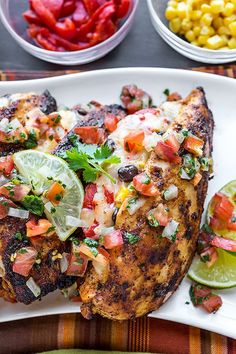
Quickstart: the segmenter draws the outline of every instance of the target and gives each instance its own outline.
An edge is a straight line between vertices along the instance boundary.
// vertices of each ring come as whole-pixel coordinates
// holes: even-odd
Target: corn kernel
[[[223,12],[224,16],[229,16],[233,14],[234,12],[235,7],[234,6],[232,3],[228,2],[225,6],[224,10]]]
[[[224,45],[225,44],[223,40],[220,35],[217,35],[213,36],[209,38],[208,39],[206,43],[207,48],[212,49],[218,49]]]
[[[198,42],[201,46],[202,45],[206,44],[209,37],[209,36],[204,35],[200,35],[198,38]]]
[[[236,21],[236,15],[233,14],[233,15],[226,17],[225,17],[223,21],[224,21],[224,25],[227,26],[231,25],[229,24],[231,23],[235,21]]]
[[[180,18],[185,18],[187,14],[187,8],[185,3],[184,2],[180,2],[177,7],[177,13]]]
[[[193,25],[193,23],[187,19],[185,19],[187,18],[183,19],[181,25],[181,30],[182,28],[185,32],[191,29]]]
[[[211,8],[210,5],[206,4],[202,4],[201,6],[201,10],[203,13],[207,13],[211,12]]]
[[[192,11],[190,15],[192,20],[197,20],[201,18],[202,14],[203,13],[199,10],[195,10],[193,11]]]
[[[193,29],[194,35],[197,36],[199,35],[201,31],[201,27],[199,26],[194,26]]]
[[[209,13],[205,13],[202,17],[201,19],[201,23],[207,26],[210,26],[213,20],[213,15]]]
[[[173,31],[175,33],[179,32],[179,31],[181,27],[181,20],[178,18],[174,18],[176,19],[171,20],[169,24],[169,26],[172,32]]]
[[[130,192],[131,191],[127,188],[123,186],[119,189],[119,190],[115,196],[115,202],[117,207],[120,207],[125,199],[129,196]]]
[[[228,45],[230,49],[236,49],[236,38],[232,38],[228,41]]]
[[[175,8],[169,6],[166,10],[165,15],[167,19],[168,20],[170,21],[171,20],[176,17],[177,17],[177,12]]]
[[[176,9],[178,4],[178,1],[177,1],[172,0],[168,2],[168,6],[172,7]]]
[[[224,25],[223,19],[220,17],[216,17],[215,19],[214,17],[212,24],[215,29],[217,29]]]
[[[207,26],[203,26],[201,29],[200,35],[201,34],[202,35],[206,35],[210,36],[211,34],[212,29],[211,31],[210,27]]]
[[[195,40],[195,35],[193,31],[191,30],[190,30],[186,32],[185,36],[188,41],[191,42]]]
[[[223,0],[213,0],[210,5],[212,13],[217,14],[224,11],[224,9],[225,5]]]
[[[230,31],[233,36],[236,37],[236,21],[235,21],[233,22],[229,25],[229,27]]]
[[[222,26],[217,30],[219,31],[217,31],[219,35],[230,35],[231,33],[229,28],[224,26]]]

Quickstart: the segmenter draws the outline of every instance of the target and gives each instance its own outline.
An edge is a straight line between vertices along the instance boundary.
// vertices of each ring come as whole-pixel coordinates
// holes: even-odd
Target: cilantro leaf
[[[120,158],[112,154],[112,152],[108,146],[106,145],[99,147],[97,145],[89,144],[83,144],[79,142],[76,142],[76,147],[74,147],[70,150],[66,151],[66,159],[69,165],[72,170],[76,171],[80,169],[83,170],[83,178],[86,183],[95,181],[99,174],[103,174],[107,176],[113,183],[116,183],[115,179],[103,169],[110,164],[117,164],[120,162]]]
[[[39,215],[37,216],[42,216],[42,215],[44,211],[44,205],[41,199],[37,196],[32,195],[28,195],[23,199],[22,203],[25,208],[34,214]]]

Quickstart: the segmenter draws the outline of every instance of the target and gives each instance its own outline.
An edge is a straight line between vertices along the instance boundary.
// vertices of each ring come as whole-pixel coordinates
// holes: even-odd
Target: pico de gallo
[[[104,41],[110,37],[118,30],[121,20],[126,17],[132,5],[132,0],[29,0],[29,9],[23,13],[23,17],[28,24],[27,34],[38,46],[47,50],[63,52],[68,51],[76,51],[86,49]]]

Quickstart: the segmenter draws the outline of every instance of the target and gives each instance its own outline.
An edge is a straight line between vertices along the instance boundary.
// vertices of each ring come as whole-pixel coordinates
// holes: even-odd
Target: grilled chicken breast
[[[161,192],[158,196],[146,198],[146,202],[131,216],[127,209],[127,201],[123,202],[117,215],[115,228],[127,231],[139,237],[139,241],[134,244],[125,242],[122,246],[110,250],[110,267],[106,278],[101,279],[93,267],[89,270],[80,289],[80,293],[83,303],[81,309],[83,315],[87,318],[91,318],[96,313],[113,320],[124,320],[139,317],[159,308],[173,293],[178,288],[190,265],[196,249],[196,244],[203,207],[207,191],[209,172],[202,172],[202,178],[195,187],[192,181],[181,179],[179,175],[180,166],[162,160],[152,151],[144,169],[152,179]],[[203,89],[199,88],[194,90],[186,99],[179,101],[179,112],[169,129],[178,132],[184,128],[204,141],[203,156],[211,157],[212,149],[213,123],[212,115],[208,108]],[[167,206],[172,218],[179,223],[177,238],[175,242],[161,236],[163,227],[151,227],[147,221],[147,213],[161,203]],[[162,191],[172,184],[178,188],[178,198],[167,201],[163,199]],[[185,154],[182,147],[179,153]]]

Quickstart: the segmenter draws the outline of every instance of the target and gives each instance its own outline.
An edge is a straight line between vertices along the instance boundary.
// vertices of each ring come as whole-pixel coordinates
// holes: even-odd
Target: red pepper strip
[[[97,1],[98,0],[82,0],[85,7],[89,15],[89,16],[93,15],[96,10],[98,9],[99,5]]]
[[[107,39],[113,35],[116,32],[117,28],[115,24],[109,19],[107,20],[103,20],[99,22],[98,23],[96,26],[95,32],[94,32],[91,40],[90,41],[90,45],[94,45],[106,40]]]
[[[75,11],[73,13],[72,18],[75,23],[78,27],[80,26],[89,20],[88,14],[84,6],[83,2],[79,1],[78,0]]]
[[[43,3],[45,7],[49,9],[50,12],[54,15],[57,20],[60,16],[61,11],[64,0],[42,0]]]
[[[114,5],[113,0],[107,2],[103,5],[99,7],[86,24],[83,25],[78,29],[77,34],[77,39],[82,42],[87,42],[89,39],[89,35],[88,37],[89,33],[91,38],[91,33],[92,33],[95,27],[96,23],[100,18],[100,17],[103,18],[103,15],[105,11],[106,13],[106,9],[112,7],[112,9],[115,13],[115,9]]]
[[[56,45],[63,48],[67,51],[73,51],[82,50],[87,48],[90,46],[89,43],[78,43],[76,44],[69,41],[65,39],[64,39],[57,35],[53,33],[50,33],[48,38],[51,42],[55,41]]]
[[[75,12],[76,8],[76,1],[74,0],[65,0],[62,7],[61,12],[61,17],[66,17],[71,15]]]
[[[26,10],[28,11],[25,11],[22,15],[25,20],[30,24],[32,24],[41,25],[42,23],[41,19],[36,15],[34,11],[30,10]]]
[[[31,0],[32,5],[35,12],[40,18],[44,24],[45,24],[50,28],[54,28],[56,23],[56,20],[54,16],[50,10],[46,7],[42,1],[43,0]]]
[[[115,0],[116,4],[118,2],[117,6],[117,10],[116,13],[117,19],[121,19],[125,17],[127,14],[129,10],[130,6],[130,0]]]
[[[74,23],[70,18],[66,18],[63,22],[58,22],[56,23],[55,30],[60,37],[61,35],[61,37],[69,40],[73,38],[76,34],[76,27]]]
[[[27,32],[30,38],[34,39],[35,37],[36,39],[37,34],[39,34],[42,28],[41,26],[38,26],[34,24],[31,24],[27,30]]]
[[[35,40],[38,44],[41,47],[47,50],[54,51],[58,50],[57,49],[57,47],[51,43],[48,39],[42,36],[43,35],[39,33],[36,37]]]

